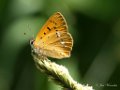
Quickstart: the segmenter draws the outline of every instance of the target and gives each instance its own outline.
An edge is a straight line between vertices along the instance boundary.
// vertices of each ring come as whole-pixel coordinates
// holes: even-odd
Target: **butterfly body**
[[[43,55],[41,56],[53,57],[51,58],[56,58],[60,59],[70,57],[70,55],[72,48],[73,44],[73,40],[72,37],[68,31],[68,27],[66,22],[63,16],[60,12],[56,12],[58,13],[53,14],[48,20],[39,32],[35,40],[33,40],[31,44],[33,52],[34,52],[40,56]]]

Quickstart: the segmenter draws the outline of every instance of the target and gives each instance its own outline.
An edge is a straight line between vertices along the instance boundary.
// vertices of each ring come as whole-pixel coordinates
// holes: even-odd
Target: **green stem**
[[[48,75],[49,76],[48,78],[54,81],[58,84],[62,86],[64,88],[68,88],[70,90],[93,90],[92,86],[91,86],[85,85],[87,86],[80,84],[74,80],[73,80],[68,71],[69,70],[65,69],[67,68],[61,65],[59,65],[55,63],[50,61],[47,57],[41,56],[35,55],[37,54],[32,54],[34,60],[38,69],[42,72]]]

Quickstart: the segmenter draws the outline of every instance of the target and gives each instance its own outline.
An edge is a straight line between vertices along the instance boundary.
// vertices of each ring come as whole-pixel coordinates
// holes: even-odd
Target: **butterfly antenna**
[[[33,40],[35,35],[33,33],[32,38]]]
[[[29,31],[32,31],[30,26],[31,25],[27,24]],[[32,39],[34,39],[34,33],[32,36]]]
[[[30,32],[31,30],[30,25],[28,24],[27,25]]]

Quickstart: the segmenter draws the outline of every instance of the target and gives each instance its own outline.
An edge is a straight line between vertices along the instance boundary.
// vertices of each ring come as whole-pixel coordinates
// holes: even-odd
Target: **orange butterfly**
[[[63,16],[60,12],[56,12],[56,13],[52,15],[44,25],[37,35],[36,39],[31,41],[31,44],[33,52],[35,52],[37,55],[42,56],[46,56],[54,58],[56,58],[60,59],[70,57],[70,55],[72,48],[73,44],[73,40],[72,37],[68,31],[68,27],[65,19]]]

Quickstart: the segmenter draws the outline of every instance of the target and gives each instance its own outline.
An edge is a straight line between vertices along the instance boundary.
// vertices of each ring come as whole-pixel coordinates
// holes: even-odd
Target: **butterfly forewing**
[[[43,55],[55,58],[60,58],[58,59],[68,57],[70,56],[71,49],[72,51],[73,41],[71,35],[69,34],[67,28],[68,30],[67,24],[64,18],[61,13],[57,12],[58,13],[53,14],[48,20],[39,32],[34,42],[34,45],[35,47],[40,49],[40,52],[36,52],[38,53],[42,53]]]
[[[40,41],[40,39],[41,39],[45,36],[47,36],[45,35],[52,32],[50,31],[58,30],[67,32],[65,31],[67,31],[67,27],[66,22],[63,16],[60,12],[56,12],[58,13],[53,14],[44,25],[41,29],[37,35],[35,42],[35,43]]]

